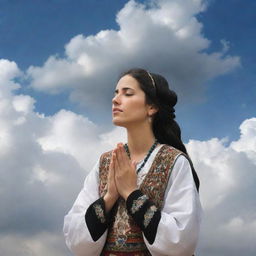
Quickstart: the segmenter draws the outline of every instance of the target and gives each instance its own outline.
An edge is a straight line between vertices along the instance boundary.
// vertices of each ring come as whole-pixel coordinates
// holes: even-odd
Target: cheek
[[[133,100],[135,101],[131,101],[129,105],[129,113],[131,113],[133,115],[145,115],[145,107],[144,102],[143,102],[140,100]]]

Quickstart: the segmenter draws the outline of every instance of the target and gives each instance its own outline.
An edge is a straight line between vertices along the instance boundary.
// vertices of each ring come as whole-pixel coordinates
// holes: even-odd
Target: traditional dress
[[[92,170],[85,179],[84,186],[71,209],[64,219],[64,225],[63,230],[67,245],[72,252],[78,256],[95,256],[99,255],[108,256],[123,256],[128,255],[144,256],[148,255],[159,256],[192,256],[195,250],[198,238],[202,210],[197,189],[194,182],[190,164],[185,154],[178,150],[166,144],[161,144],[154,149],[147,162],[138,175],[138,189],[132,192],[126,201],[120,197],[110,212],[106,215],[103,197],[106,192],[105,187],[107,180],[107,175],[112,151],[102,154]],[[137,164],[138,169],[143,162]]]

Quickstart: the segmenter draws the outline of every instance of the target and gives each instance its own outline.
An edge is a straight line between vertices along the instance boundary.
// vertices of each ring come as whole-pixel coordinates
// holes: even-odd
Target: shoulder
[[[173,158],[173,160],[178,158],[178,157],[182,155],[183,157],[187,158],[187,155],[180,150],[174,147],[167,144],[163,144],[161,149],[160,149],[164,157],[168,157]]]
[[[114,150],[111,150],[104,152],[100,155],[99,162],[102,163],[100,162],[105,161],[111,158],[112,152]]]
[[[172,146],[165,144],[162,146],[163,157],[172,160],[173,166],[172,164],[173,171],[174,173],[179,172],[186,172],[191,173],[192,170],[191,165],[191,161],[187,154],[186,154],[180,150]]]
[[[110,151],[103,152],[100,156],[100,158],[105,157],[111,155],[113,150],[108,150]]]
[[[176,153],[181,152],[181,153],[183,152],[178,149],[170,145],[166,144],[162,144],[162,150],[166,151],[167,152],[178,152]]]
[[[175,163],[176,167],[183,168],[181,167],[185,167],[189,169],[190,167],[190,162],[187,155],[182,152],[176,156]]]
[[[174,182],[174,180],[178,181],[185,186],[186,185],[187,187],[196,188],[195,182],[194,181],[191,163],[188,157],[183,153],[177,156],[174,163],[171,175],[171,178]]]

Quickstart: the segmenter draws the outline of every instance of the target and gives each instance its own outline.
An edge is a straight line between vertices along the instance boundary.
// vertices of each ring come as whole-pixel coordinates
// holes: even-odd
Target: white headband
[[[147,71],[148,74],[152,81],[152,83],[155,89],[156,89],[155,82],[151,74],[149,74],[151,73]]]

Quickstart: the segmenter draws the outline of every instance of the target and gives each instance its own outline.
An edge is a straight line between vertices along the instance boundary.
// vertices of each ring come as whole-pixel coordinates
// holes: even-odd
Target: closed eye
[[[133,94],[126,93],[128,90],[131,91],[129,90],[133,91],[135,90],[129,87],[124,87],[123,89],[122,87],[123,94],[124,92],[126,96],[132,96]],[[117,88],[114,92],[114,97],[118,92],[119,91]]]

